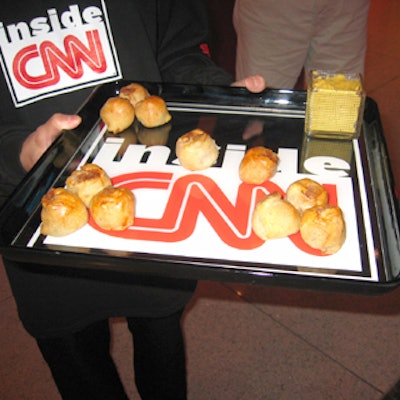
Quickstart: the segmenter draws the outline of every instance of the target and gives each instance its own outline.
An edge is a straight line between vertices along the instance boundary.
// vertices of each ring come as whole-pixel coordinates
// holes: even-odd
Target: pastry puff
[[[279,159],[278,155],[270,149],[262,146],[257,146],[247,150],[239,166],[239,177],[243,182],[251,184],[262,184],[274,176],[277,170]]]
[[[41,232],[43,235],[58,236],[64,236],[73,233],[85,225],[88,220],[88,212],[82,200],[75,194],[64,188],[52,188],[43,196],[41,202],[42,206],[41,217],[42,222],[41,227]]]
[[[73,171],[70,176],[66,180],[66,187],[72,192],[78,195],[87,207],[88,207],[93,196],[104,188],[112,185],[110,178],[102,168],[95,164],[85,164],[78,170]]]
[[[214,140],[210,135],[201,129],[197,128],[179,137],[176,143],[176,154],[181,165],[185,168],[192,171],[202,170],[214,165],[219,155],[219,149]]]
[[[118,187],[110,186],[97,193],[92,199],[90,205],[90,211],[94,220],[99,227],[106,230],[122,230],[126,229],[133,224],[135,212],[135,198],[131,190],[123,187]]]

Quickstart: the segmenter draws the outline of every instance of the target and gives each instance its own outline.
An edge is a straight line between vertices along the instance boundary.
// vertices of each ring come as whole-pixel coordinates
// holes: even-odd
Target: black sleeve
[[[21,164],[18,156],[20,153],[24,138],[28,135],[28,131],[22,127],[14,126],[12,127],[2,126],[0,141],[0,205],[3,203],[26,173]]]
[[[217,67],[207,53],[208,31],[208,24],[207,15],[203,0],[174,0],[168,1],[164,0],[160,0],[157,5],[158,23],[158,61],[163,79],[164,81],[186,83],[228,85],[232,83],[233,79],[231,75],[221,68]]]

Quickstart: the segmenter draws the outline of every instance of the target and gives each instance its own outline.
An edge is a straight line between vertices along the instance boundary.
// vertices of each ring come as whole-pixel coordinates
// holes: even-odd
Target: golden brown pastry
[[[73,171],[70,176],[66,180],[66,188],[79,196],[86,206],[89,207],[92,197],[97,193],[106,187],[111,186],[112,184],[111,180],[104,170],[96,164],[89,164],[84,165],[78,170]]]
[[[208,133],[200,129],[195,129],[179,137],[176,143],[176,154],[181,165],[185,168],[192,171],[205,169],[215,164],[219,154],[219,149],[214,140]]]
[[[93,197],[90,206],[91,215],[99,227],[106,230],[122,230],[126,229],[133,224],[135,212],[135,198],[131,190],[123,187],[117,187],[111,186],[104,189]]]
[[[84,226],[88,220],[88,211],[81,199],[76,195],[64,188],[52,188],[42,198],[41,202],[42,206],[41,217],[42,222],[41,227],[41,232],[43,235],[58,236],[64,236],[74,232]]]
[[[275,192],[270,194],[258,202],[255,208],[252,219],[252,227],[257,236],[264,240],[278,238],[282,238],[298,232],[300,225],[300,215],[294,206],[287,201],[283,199],[279,192]]]
[[[152,95],[139,102],[135,106],[135,110],[136,116],[140,123],[144,126],[148,128],[152,128],[161,126],[165,124],[171,120],[171,116],[167,108],[165,101],[159,96]]]
[[[314,206],[323,205],[328,204],[328,194],[325,188],[317,182],[309,178],[305,178],[292,183],[288,188],[286,194],[286,199],[291,203],[298,209],[300,213],[304,212],[305,210]]]
[[[103,121],[107,126],[109,132],[116,134],[123,131],[130,126],[133,122],[135,118],[135,109],[132,105],[129,100],[117,96],[109,98],[103,106],[100,111],[100,116]]]
[[[257,146],[246,151],[246,152],[239,166],[239,177],[244,182],[252,184],[262,184],[274,176],[277,170],[279,159],[278,155],[272,151],[272,150],[262,146]]]
[[[342,211],[339,207],[330,205],[324,205],[320,206],[315,206],[304,211],[301,218],[300,229],[301,238],[312,248],[320,250],[326,254],[335,254],[342,246],[346,237],[346,232],[345,223]]]
[[[150,95],[146,88],[143,86],[137,83],[132,83],[128,85],[121,88],[120,91],[119,96],[123,98],[128,99],[133,106],[135,107],[137,103],[145,99],[150,96]]]

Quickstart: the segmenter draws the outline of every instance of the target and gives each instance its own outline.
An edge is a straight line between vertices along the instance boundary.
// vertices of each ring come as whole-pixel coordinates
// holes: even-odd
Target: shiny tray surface
[[[115,96],[126,81],[103,85],[96,89],[79,111],[83,119],[82,125],[76,130],[63,133],[20,185],[1,211],[1,254],[12,259],[41,263],[31,268],[42,268],[61,273],[72,270],[76,273],[134,273],[194,279],[204,279],[367,292],[384,291],[397,286],[400,268],[399,245],[399,213],[377,106],[371,99],[367,99],[362,134],[359,140],[345,141],[306,139],[303,134],[306,93],[299,91],[268,90],[260,94],[252,94],[241,88],[142,83],[153,93],[164,97],[173,118],[171,123],[163,127],[147,130],[137,124],[118,135],[109,134],[99,118],[99,110],[108,97]],[[40,198],[52,187],[63,186],[68,175],[85,162],[94,162],[102,166],[113,179],[114,184],[130,187],[136,196],[137,214],[134,226],[125,232],[103,232],[91,222],[80,231],[63,238],[44,237],[40,232]],[[328,188],[331,202],[342,206],[347,224],[347,238],[343,247],[336,255],[324,256],[304,245],[299,234],[287,238],[261,242],[251,230],[251,212],[258,197],[273,191],[284,193],[290,183],[305,176],[317,180]],[[213,136],[221,149],[217,165],[204,171],[190,172],[185,170],[176,163],[175,142],[180,135],[199,126]],[[277,176],[259,187],[242,184],[238,178],[237,168],[246,148],[263,145],[276,151],[281,159]]]

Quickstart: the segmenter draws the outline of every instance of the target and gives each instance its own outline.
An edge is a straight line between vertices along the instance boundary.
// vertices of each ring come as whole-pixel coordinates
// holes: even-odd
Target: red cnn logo
[[[138,172],[121,175],[113,178],[113,185],[127,187],[134,192],[138,189],[168,190],[171,184],[173,185],[162,217],[158,219],[153,219],[137,217],[133,226],[124,231],[105,231],[98,227],[92,218],[89,222],[95,229],[109,235],[135,240],[174,242],[185,240],[194,232],[199,214],[204,216],[224,243],[232,247],[243,250],[250,250],[260,246],[265,242],[257,237],[251,228],[251,217],[256,202],[268,193],[278,191],[284,196],[284,191],[275,183],[268,181],[261,186],[251,185],[243,183],[239,185],[235,202],[231,202],[212,178],[197,174],[190,174],[179,178],[173,182],[173,174],[168,172]],[[315,255],[323,255],[320,251],[315,250],[305,244],[298,233],[289,237],[293,244],[303,251]],[[337,204],[336,185],[324,185],[328,192],[331,204]]]
[[[55,44],[49,41],[42,42],[40,46],[34,45],[29,46],[20,51],[16,56],[13,63],[13,72],[18,82],[23,86],[29,89],[37,89],[51,86],[58,83],[60,79],[60,70],[62,70],[72,78],[77,79],[81,78],[83,74],[83,62],[96,73],[103,73],[106,69],[106,62],[98,31],[94,30],[86,32],[87,45],[83,43],[77,37],[70,35],[64,38],[64,49],[60,50]],[[29,72],[29,63],[35,61],[36,63],[38,58],[41,62],[44,72],[35,76]]]

